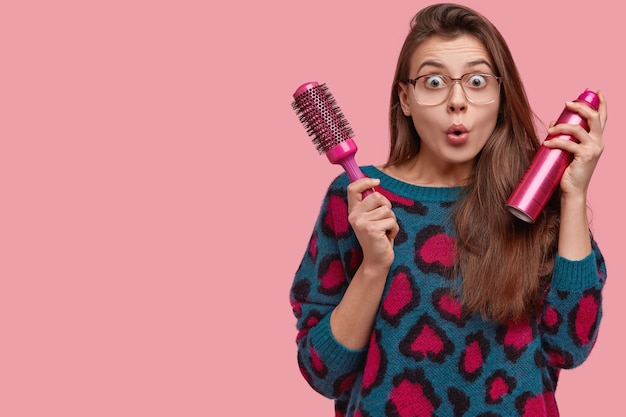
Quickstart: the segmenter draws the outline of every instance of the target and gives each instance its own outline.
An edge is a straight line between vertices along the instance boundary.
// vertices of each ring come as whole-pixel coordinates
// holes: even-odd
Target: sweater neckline
[[[437,202],[452,202],[456,201],[460,193],[465,187],[461,186],[440,187],[438,186],[425,186],[408,183],[390,176],[372,165],[362,167],[363,172],[369,177],[380,179],[382,188],[397,195],[414,200]]]

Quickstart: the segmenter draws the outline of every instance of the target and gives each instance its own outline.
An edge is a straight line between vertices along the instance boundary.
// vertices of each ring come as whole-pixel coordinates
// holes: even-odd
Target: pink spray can
[[[559,149],[552,149],[541,146],[533,158],[529,166],[516,187],[506,202],[507,209],[518,218],[529,223],[534,223],[559,184],[565,170],[572,160],[572,154]],[[565,108],[555,124],[575,124],[580,125],[588,131],[587,121],[578,114]],[[584,103],[597,110],[599,105],[599,96],[587,88],[575,101]],[[557,137],[574,141],[578,141],[570,135],[560,135]],[[557,136],[548,135],[545,140],[552,139]]]

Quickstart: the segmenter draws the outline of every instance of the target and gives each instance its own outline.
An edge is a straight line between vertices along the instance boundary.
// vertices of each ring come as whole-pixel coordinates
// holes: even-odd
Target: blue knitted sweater
[[[576,367],[587,358],[596,339],[601,316],[601,292],[606,276],[605,262],[594,240],[592,253],[583,260],[571,261],[557,255],[550,283],[543,301],[543,312],[537,319],[512,321],[499,324],[483,320],[480,315],[467,312],[450,291],[451,283],[446,274],[454,265],[454,230],[450,218],[452,206],[461,188],[421,187],[402,182],[388,176],[373,166],[362,167],[367,176],[382,179],[378,190],[391,201],[401,230],[395,240],[395,259],[389,273],[368,346],[362,350],[351,350],[338,343],[330,331],[330,313],[340,301],[362,258],[360,247],[347,219],[346,189],[349,179],[343,173],[330,185],[306,251],[291,287],[290,300],[297,322],[298,363],[304,377],[317,392],[335,400],[335,416],[380,417],[386,416],[405,417],[440,416],[464,417],[559,416],[554,394],[560,369]]]

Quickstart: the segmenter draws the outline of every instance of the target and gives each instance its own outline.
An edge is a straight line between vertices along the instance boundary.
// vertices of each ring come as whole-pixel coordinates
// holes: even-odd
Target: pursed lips
[[[468,130],[464,125],[460,124],[453,124],[448,128],[447,133],[447,138],[449,143],[456,146],[464,144],[468,139]]]

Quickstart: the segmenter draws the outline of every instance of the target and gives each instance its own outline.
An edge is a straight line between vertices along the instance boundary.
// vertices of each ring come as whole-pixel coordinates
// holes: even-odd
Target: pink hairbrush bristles
[[[300,86],[293,95],[295,100],[292,105],[320,154],[325,154],[331,163],[342,165],[351,182],[365,177],[355,160],[355,154],[358,149],[353,139],[353,132],[344,116],[326,85],[315,82],[309,82]],[[366,190],[363,194],[363,198],[370,194],[373,190]]]

